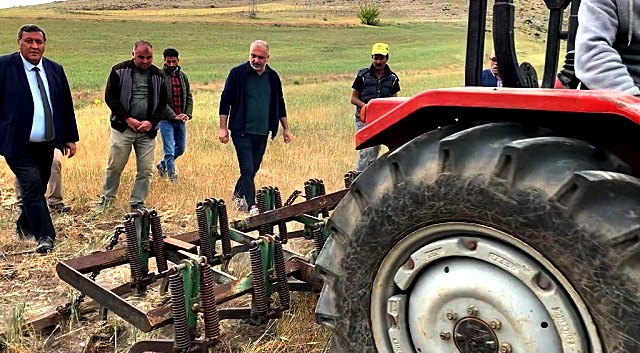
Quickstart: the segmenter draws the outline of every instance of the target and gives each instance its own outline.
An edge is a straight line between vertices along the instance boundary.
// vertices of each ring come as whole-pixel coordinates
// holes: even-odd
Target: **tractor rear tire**
[[[371,352],[552,353],[570,352],[595,353],[640,352],[640,181],[628,175],[630,167],[613,154],[584,142],[563,137],[550,130],[513,123],[491,123],[468,128],[449,126],[423,135],[379,158],[356,178],[328,221],[330,235],[316,262],[316,274],[325,282],[316,309],[316,321],[332,329],[331,352]]]

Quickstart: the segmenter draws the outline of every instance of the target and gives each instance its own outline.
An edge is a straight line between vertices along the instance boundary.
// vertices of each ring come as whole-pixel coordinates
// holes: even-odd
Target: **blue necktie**
[[[45,140],[49,141],[53,139],[55,135],[54,130],[52,113],[47,94],[43,81],[40,75],[40,69],[37,67],[35,67],[31,70],[35,71],[38,86],[43,105],[45,118]]]

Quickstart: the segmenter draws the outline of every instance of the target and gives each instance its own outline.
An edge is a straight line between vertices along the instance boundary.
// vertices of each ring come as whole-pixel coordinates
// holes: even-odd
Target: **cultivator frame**
[[[54,324],[68,315],[72,306],[79,307],[87,296],[99,305],[102,319],[106,319],[109,310],[145,333],[172,323],[175,328],[175,339],[154,339],[137,341],[128,352],[207,352],[219,339],[221,319],[244,319],[257,326],[280,316],[290,305],[290,293],[294,291],[321,291],[322,283],[315,275],[314,263],[328,236],[326,221],[330,212],[342,199],[358,173],[349,171],[345,176],[345,189],[327,194],[322,179],[311,179],[304,184],[304,192],[295,191],[284,204],[278,187],[264,187],[256,192],[256,198],[260,211],[259,215],[229,222],[225,200],[209,198],[196,203],[198,230],[169,237],[164,236],[160,218],[156,211],[143,209],[125,215],[123,226],[116,227],[111,242],[104,251],[59,262],[56,266],[56,272],[61,279],[82,293],[77,299],[51,313],[30,320],[29,325],[36,329],[43,329]],[[130,281],[112,288],[106,288],[95,280],[102,270],[128,264],[131,274]],[[125,299],[130,296],[144,296],[152,286],[157,287],[161,295],[171,296],[170,302],[146,311],[140,309]],[[239,253],[250,253],[251,273],[238,279],[225,272],[230,260]],[[282,248],[290,239],[301,237],[313,241],[314,250],[305,256]],[[250,293],[251,304],[244,307],[222,307],[218,306]],[[287,225],[290,221],[303,225],[303,229],[288,232]],[[203,319],[202,335],[197,333],[199,314]],[[115,247],[123,234],[127,246]],[[151,272],[149,264],[154,257],[157,270]],[[298,196],[305,197],[305,201],[293,203]],[[248,233],[257,231],[257,236]]]
[[[206,352],[218,341],[220,319],[244,319],[253,324],[261,324],[280,316],[290,305],[290,291],[320,291],[322,284],[315,276],[314,263],[328,236],[326,222],[330,211],[340,202],[357,173],[351,171],[345,175],[345,189],[327,195],[323,181],[313,178],[304,184],[304,193],[296,190],[284,204],[278,187],[265,187],[257,191],[256,199],[261,214],[229,223],[225,200],[209,198],[197,203],[196,208],[198,230],[169,237],[164,237],[159,214],[154,210],[141,210],[124,215],[124,226],[117,226],[112,241],[107,250],[60,262],[56,266],[57,275],[64,281],[82,293],[77,300],[66,307],[77,306],[88,296],[100,306],[102,318],[106,319],[109,310],[145,333],[172,323],[175,328],[175,338],[137,341],[128,352]],[[130,295],[144,296],[151,286],[157,286],[162,295],[170,292],[170,302],[147,311],[141,310],[124,299]],[[105,288],[95,281],[101,270],[129,264],[132,280],[114,288]],[[238,279],[225,272],[230,260],[239,253],[250,253],[251,273]],[[315,250],[305,256],[282,248],[289,239],[300,237],[313,241]],[[219,305],[247,294],[251,294],[251,305],[244,307],[219,307]],[[30,323],[37,328],[42,328],[60,318],[63,310],[59,309],[56,314],[37,318]],[[296,222],[303,225],[303,229],[289,232],[286,224],[290,222]],[[197,334],[198,316],[204,318],[203,334]],[[125,247],[114,248],[123,232],[127,243]],[[149,271],[150,258],[155,258],[157,271]],[[307,200],[293,204],[300,194]],[[248,233],[257,230],[257,237]]]

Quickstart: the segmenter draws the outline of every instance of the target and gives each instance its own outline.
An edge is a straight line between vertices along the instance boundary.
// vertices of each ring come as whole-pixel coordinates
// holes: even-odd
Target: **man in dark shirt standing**
[[[360,69],[352,85],[351,103],[356,106],[355,113],[355,126],[356,132],[365,127],[365,122],[360,120],[360,109],[372,99],[379,98],[395,97],[400,90],[399,79],[397,75],[393,72],[387,64],[389,57],[389,46],[385,43],[375,43],[372,48],[371,54],[372,64],[367,68]],[[372,146],[358,151],[358,156],[356,164],[356,171],[361,172],[370,164],[378,158],[380,146]]]
[[[265,152],[269,133],[273,139],[278,131],[278,124],[282,125],[284,142],[288,143],[293,139],[289,130],[281,82],[278,75],[267,63],[269,59],[269,46],[265,41],[257,40],[250,45],[250,52],[249,61],[235,67],[230,71],[221,95],[219,110],[220,125],[219,130],[219,140],[223,143],[229,143],[229,129],[237,155],[240,171],[240,175],[234,190],[234,200],[239,210],[248,210],[250,215],[257,215],[259,211],[255,199],[256,193],[254,179],[259,169]]]

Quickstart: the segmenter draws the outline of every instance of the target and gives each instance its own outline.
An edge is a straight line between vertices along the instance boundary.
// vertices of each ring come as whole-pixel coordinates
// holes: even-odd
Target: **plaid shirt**
[[[181,108],[181,104],[182,90],[181,83],[177,71],[170,74],[173,94],[173,109],[176,115],[182,114]]]

